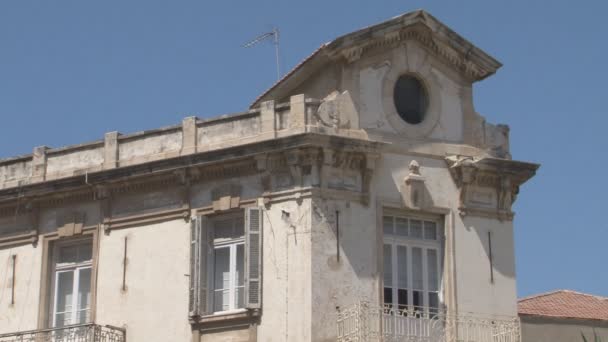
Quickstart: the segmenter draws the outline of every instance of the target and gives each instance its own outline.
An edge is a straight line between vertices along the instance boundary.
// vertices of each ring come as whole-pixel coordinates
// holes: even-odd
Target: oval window
[[[423,122],[428,105],[428,97],[425,89],[422,83],[415,77],[408,75],[403,75],[398,78],[394,88],[394,103],[398,114],[403,120],[410,124],[417,124]]]

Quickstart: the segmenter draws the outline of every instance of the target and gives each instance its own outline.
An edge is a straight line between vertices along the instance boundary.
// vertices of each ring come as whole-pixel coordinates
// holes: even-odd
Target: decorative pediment
[[[459,204],[460,215],[467,215],[489,217],[493,217],[503,220],[509,220],[513,218],[512,206],[519,191],[519,187],[534,175],[540,165],[530,163],[494,158],[483,158],[477,159],[472,157],[458,156],[448,156],[446,160],[451,174],[460,191]]]
[[[468,41],[431,15],[423,10],[409,12],[386,21],[349,33],[323,45],[300,63],[269,89],[263,93],[251,104],[251,108],[258,107],[262,102],[272,99],[279,99],[289,95],[308,78],[330,64],[339,62],[354,63],[375,50],[389,47],[393,47],[406,41],[414,41],[418,43],[443,62],[472,81],[481,80],[495,73],[502,65],[501,63]]]
[[[339,57],[343,58],[349,63],[354,63],[367,53],[379,48],[383,48],[389,46],[393,46],[405,41],[415,41],[430,51],[434,55],[445,63],[472,80],[481,80],[492,74],[496,71],[497,66],[493,65],[484,65],[479,63],[469,56],[466,51],[462,51],[452,45],[440,37],[427,26],[423,24],[417,24],[410,27],[406,27],[369,40],[360,42],[358,45],[340,50],[332,54],[333,58]]]

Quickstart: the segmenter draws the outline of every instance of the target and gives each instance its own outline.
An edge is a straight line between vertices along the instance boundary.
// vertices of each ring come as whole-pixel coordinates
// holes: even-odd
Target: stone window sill
[[[247,320],[255,318],[259,316],[260,314],[259,310],[241,309],[237,310],[225,312],[221,312],[209,315],[203,316],[198,319],[196,323],[203,324],[221,323],[225,322]]]

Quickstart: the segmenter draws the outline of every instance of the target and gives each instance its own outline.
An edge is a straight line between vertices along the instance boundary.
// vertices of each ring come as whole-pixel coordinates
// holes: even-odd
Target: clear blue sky
[[[45,145],[55,147],[100,139],[105,132],[116,130],[126,133],[179,123],[184,116],[206,117],[245,110],[253,99],[276,80],[272,46],[267,44],[244,50],[239,45],[276,25],[281,29],[283,70],[293,66],[324,42],[354,30],[421,7],[426,10],[505,64],[495,76],[475,85],[475,108],[492,122],[510,124],[513,158],[543,164],[536,177],[522,187],[515,211],[518,294],[525,295],[558,288],[568,288],[608,296],[608,227],[605,214],[608,210],[607,107],[608,5],[602,1],[352,1],[167,1],[0,0],[0,158],[32,152],[32,146]]]

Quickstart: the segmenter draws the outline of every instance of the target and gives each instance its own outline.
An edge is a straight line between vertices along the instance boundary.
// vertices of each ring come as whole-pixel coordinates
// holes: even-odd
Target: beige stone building
[[[560,290],[520,299],[518,305],[519,316],[521,320],[522,342],[583,342],[583,336],[590,342],[597,342],[596,337],[600,342],[608,341],[608,297],[602,297],[566,290]]]
[[[295,341],[477,341],[515,342],[520,340],[514,261],[512,205],[522,184],[534,175],[539,165],[510,159],[508,126],[489,124],[473,107],[473,83],[493,75],[502,64],[424,11],[414,11],[343,36],[321,46],[258,99],[245,112],[208,119],[189,117],[174,126],[131,134],[107,133],[103,140],[61,148],[35,147],[33,154],[0,160],[0,342],[15,341]]]

